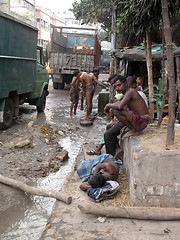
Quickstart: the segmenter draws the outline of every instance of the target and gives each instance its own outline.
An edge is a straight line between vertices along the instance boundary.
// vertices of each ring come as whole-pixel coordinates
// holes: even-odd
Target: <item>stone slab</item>
[[[180,177],[179,173],[180,169],[180,151],[148,151],[143,149],[140,142],[139,137],[134,136],[124,140],[124,151],[123,166],[127,176],[129,180],[130,188],[130,202],[131,206],[161,207],[180,207]]]

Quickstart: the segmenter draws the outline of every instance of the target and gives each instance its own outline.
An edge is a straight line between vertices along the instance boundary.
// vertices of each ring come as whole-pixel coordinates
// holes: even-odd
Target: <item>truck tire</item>
[[[64,89],[65,83],[63,81],[62,83],[58,83],[58,89]]]
[[[58,89],[58,82],[53,82],[53,87],[54,89]]]
[[[10,99],[12,98],[8,98],[5,100],[5,104],[3,114],[3,121],[4,122],[0,123],[0,129],[6,129],[10,127],[12,123],[14,114],[14,105],[12,100]]]
[[[38,113],[43,112],[44,112],[46,104],[46,98],[47,94],[45,88],[40,99],[40,103],[37,107],[37,109]]]

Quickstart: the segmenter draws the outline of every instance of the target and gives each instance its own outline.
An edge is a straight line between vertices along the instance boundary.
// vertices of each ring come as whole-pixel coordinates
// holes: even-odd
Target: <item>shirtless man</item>
[[[71,104],[70,111],[70,116],[73,116],[73,114],[76,115],[77,105],[78,107],[79,95],[80,90],[79,85],[79,78],[78,78],[74,76],[72,80],[72,83],[70,91],[70,98],[72,102]],[[73,113],[73,109],[74,107],[74,111]]]
[[[89,74],[85,72],[81,72],[77,70],[74,73],[75,77],[79,78],[82,84],[82,94],[85,93],[86,97],[87,111],[85,116],[80,119],[83,120],[90,120],[90,116],[92,111],[92,102],[93,96],[95,89],[93,84],[93,80],[99,85],[107,89],[105,85],[98,81],[94,74],[92,73]]]
[[[117,163],[115,158],[111,158],[107,160],[106,160],[102,163],[98,165],[95,169],[93,173],[88,180],[88,182],[86,183],[81,184],[80,187],[81,190],[85,191],[89,188],[94,187],[102,187],[105,183],[105,182],[110,180],[112,181],[116,181],[119,175],[119,164]]]
[[[123,99],[114,103],[109,103],[105,106],[104,111],[108,115],[111,108],[114,110],[114,113],[118,120],[123,123],[125,127],[121,130],[122,139],[124,139],[130,136],[137,135],[144,129],[147,127],[150,117],[149,115],[147,106],[145,102],[141,96],[140,96],[136,90],[128,87],[126,78],[120,75],[118,75],[115,80],[114,86],[117,92],[119,93],[123,93],[124,95]]]

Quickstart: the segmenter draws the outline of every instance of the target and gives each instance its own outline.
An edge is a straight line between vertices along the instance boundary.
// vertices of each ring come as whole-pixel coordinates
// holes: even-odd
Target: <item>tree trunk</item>
[[[149,95],[149,105],[150,119],[151,124],[154,120],[154,111],[153,94],[153,79],[152,68],[152,64],[151,47],[151,42],[150,37],[148,32],[146,32],[146,38],[147,44],[146,48],[147,60],[148,79]]]
[[[141,219],[139,220],[154,220],[165,221],[176,220],[180,220],[180,212],[179,208],[172,208],[144,207],[106,207],[95,204],[85,204],[81,203],[78,207],[80,209],[82,213],[89,214],[93,214],[97,216],[102,216],[116,218]]]
[[[180,56],[177,56],[176,58],[176,62],[177,76],[177,81],[178,95],[178,103],[177,114],[177,118],[180,124]]]
[[[113,2],[112,9],[112,16],[111,31],[111,51],[114,51],[116,48],[116,33],[115,29],[116,23],[116,7],[114,3]],[[111,55],[113,55],[111,52],[110,68],[110,74],[113,74],[115,72],[114,57]]]
[[[175,82],[174,63],[174,58],[172,44],[172,36],[170,24],[168,9],[168,4],[167,0],[161,0],[162,10],[163,25],[165,38],[166,45],[167,61],[167,68],[169,84],[169,89],[168,108],[168,122],[167,131],[166,146],[175,144],[174,143],[174,129],[175,117],[176,91]]]
[[[56,198],[56,199],[64,202],[68,204],[70,204],[72,201],[72,197],[66,196],[67,195],[59,192],[48,190],[41,189],[37,189],[33,187],[31,187],[19,181],[5,177],[0,174],[0,182],[7,185],[17,188],[29,194],[34,195],[49,197]]]

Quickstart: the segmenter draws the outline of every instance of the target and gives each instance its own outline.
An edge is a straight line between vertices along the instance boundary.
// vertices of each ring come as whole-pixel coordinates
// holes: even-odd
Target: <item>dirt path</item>
[[[167,126],[167,124],[162,124],[160,128],[156,128],[157,124],[156,122],[153,124],[149,124],[147,128],[144,130],[140,136],[140,138],[142,146],[145,150],[158,151],[166,151],[171,150],[176,151],[180,151],[180,124],[176,124],[175,127],[175,136],[174,145],[172,146],[166,147]]]

